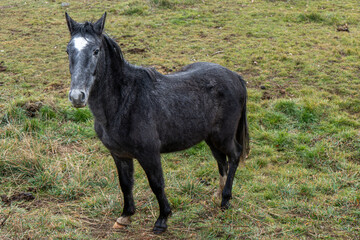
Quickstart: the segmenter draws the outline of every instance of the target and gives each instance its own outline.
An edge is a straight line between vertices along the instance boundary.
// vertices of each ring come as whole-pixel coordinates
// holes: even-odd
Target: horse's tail
[[[243,78],[240,75],[239,77],[244,90],[244,96],[242,96],[244,99],[241,115],[238,125],[236,136],[236,139],[238,142],[242,147],[242,152],[240,158],[240,162],[244,162],[247,157],[250,151],[249,138],[249,134],[247,118],[247,112],[246,108],[247,100],[247,96],[246,83]]]

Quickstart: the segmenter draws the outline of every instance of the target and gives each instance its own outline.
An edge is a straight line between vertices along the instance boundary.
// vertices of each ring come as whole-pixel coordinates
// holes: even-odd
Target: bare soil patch
[[[32,193],[28,192],[17,192],[19,193],[15,193],[9,197],[6,195],[1,195],[0,197],[2,201],[3,202],[8,205],[9,205],[13,202],[18,201],[31,201],[35,199],[35,197]]]

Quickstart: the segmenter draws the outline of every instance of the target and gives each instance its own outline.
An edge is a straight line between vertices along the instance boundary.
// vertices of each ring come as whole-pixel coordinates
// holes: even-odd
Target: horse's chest
[[[122,142],[123,139],[119,136],[119,133],[115,133],[112,131],[107,129],[100,125],[95,124],[95,130],[99,138],[104,145],[105,147],[109,149],[111,153],[118,155],[120,157],[132,157],[130,153],[126,150],[126,148]]]

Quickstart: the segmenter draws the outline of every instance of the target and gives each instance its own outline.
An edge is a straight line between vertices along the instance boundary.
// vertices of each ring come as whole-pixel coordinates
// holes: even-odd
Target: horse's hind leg
[[[214,146],[211,142],[212,141],[206,141],[206,142],[210,148],[215,159],[217,161],[219,173],[220,175],[219,182],[219,186],[218,190],[215,193],[215,197],[220,198],[221,198],[222,194],[226,181],[228,173],[228,163],[226,159],[226,155]]]
[[[161,165],[160,157],[160,153],[152,153],[154,154],[147,153],[146,156],[138,157],[138,161],[144,170],[147,176],[150,186],[156,197],[158,201],[160,210],[160,215],[157,220],[153,229],[154,234],[159,234],[166,231],[167,227],[167,219],[170,214],[171,216],[171,209],[165,194],[164,188],[165,186]]]
[[[221,208],[223,209],[227,209],[231,206],[230,205],[229,201],[232,196],[232,188],[233,182],[237,168],[239,164],[242,151],[242,146],[234,140],[232,146],[229,150],[230,150],[227,154],[229,161],[229,169],[228,174],[223,192],[222,193],[222,197]]]
[[[123,193],[124,201],[124,206],[122,214],[120,218],[119,217],[112,228],[123,228],[131,223],[130,217],[135,213],[135,206],[133,198],[132,190],[134,181],[133,178],[133,174],[134,170],[133,165],[133,160],[128,158],[120,158],[113,154],[112,153],[117,168],[120,185]]]

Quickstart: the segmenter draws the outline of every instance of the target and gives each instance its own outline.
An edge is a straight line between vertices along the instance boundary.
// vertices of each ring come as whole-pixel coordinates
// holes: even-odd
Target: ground
[[[359,64],[360,42],[358,1],[324,0],[233,0],[219,1],[197,0],[97,1],[91,0],[62,2],[55,0],[44,1],[2,0],[0,6],[0,233],[0,239],[32,239],[49,238],[78,239],[272,239],[360,239],[360,95]],[[219,201],[212,198],[219,181],[216,163],[206,145],[202,143],[186,151],[163,155],[162,161],[166,183],[166,192],[173,210],[168,231],[159,237],[150,232],[158,213],[158,205],[149,187],[143,171],[136,162],[134,195],[137,209],[131,226],[120,231],[111,230],[113,223],[121,214],[122,198],[113,161],[94,133],[92,116],[88,109],[73,109],[67,99],[70,83],[67,56],[65,52],[69,36],[64,15],[65,10],[77,21],[96,20],[106,11],[108,13],[105,31],[118,42],[127,60],[135,65],[152,66],[164,73],[170,73],[194,61],[206,61],[220,64],[242,75],[248,83],[248,116],[251,140],[251,153],[246,162],[238,169],[234,183],[232,208],[221,212]]]

